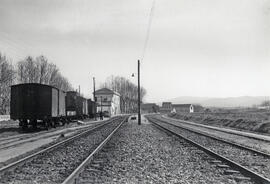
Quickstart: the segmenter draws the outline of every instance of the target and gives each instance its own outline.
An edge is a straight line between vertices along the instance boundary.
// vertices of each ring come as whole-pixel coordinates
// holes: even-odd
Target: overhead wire
[[[3,42],[3,46],[5,46],[7,50],[7,51],[11,53],[14,58],[15,55],[15,59],[18,60],[22,59],[26,57],[25,50],[27,48],[35,48],[30,44],[25,42],[27,41],[23,40],[16,39],[16,42],[14,38],[10,38],[12,37],[7,33],[0,30],[0,36],[1,34],[0,41]],[[0,45],[1,47],[1,43]]]
[[[155,0],[153,0],[152,3],[150,12],[147,26],[146,35],[144,43],[141,57],[141,62],[144,58],[147,47],[150,35],[151,28],[153,16],[155,4]]]
[[[0,52],[5,55],[6,53],[7,52],[11,54],[12,55],[12,59],[10,60],[15,60],[15,62],[25,59],[28,56],[30,56],[30,53],[26,51],[29,50],[35,50],[36,47],[35,47],[33,43],[23,39],[17,37],[16,40],[13,38],[7,33],[1,30],[0,31],[0,35],[1,35],[0,40],[3,44],[2,46],[6,47],[5,48],[4,51],[0,50]],[[53,59],[52,58],[48,58],[46,57],[49,61],[55,63]],[[36,56],[44,55],[45,54],[41,53]],[[1,42],[0,44],[0,48],[1,50]]]

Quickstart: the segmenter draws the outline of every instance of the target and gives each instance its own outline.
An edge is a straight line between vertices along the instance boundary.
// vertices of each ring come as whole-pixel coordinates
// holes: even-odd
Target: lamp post
[[[141,125],[141,110],[140,107],[141,109],[140,98],[140,60],[138,60],[138,125]]]
[[[140,98],[140,60],[138,60],[138,74],[137,72],[138,76],[138,125],[141,125],[141,111],[140,107],[141,109]],[[133,72],[132,77],[134,77],[135,76]]]

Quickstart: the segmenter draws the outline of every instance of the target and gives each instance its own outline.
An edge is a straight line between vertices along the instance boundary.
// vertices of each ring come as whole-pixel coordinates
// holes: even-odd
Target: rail
[[[238,170],[242,173],[251,178],[255,181],[260,183],[263,184],[270,184],[270,179],[266,178],[263,176],[259,174],[254,172],[247,168],[225,157],[209,149],[204,146],[197,143],[190,139],[185,137],[180,134],[173,131],[161,125],[154,121],[159,121],[156,119],[148,118],[149,121],[159,128],[166,131],[171,133],[172,134],[185,140],[195,146],[199,148],[208,154],[226,163],[230,166],[237,169]],[[171,123],[165,122],[166,123],[170,125],[172,125]],[[181,128],[180,126],[179,128]]]

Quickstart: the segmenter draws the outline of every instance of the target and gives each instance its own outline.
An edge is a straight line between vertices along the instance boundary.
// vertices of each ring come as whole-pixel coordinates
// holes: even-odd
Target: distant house
[[[172,107],[173,108],[173,112],[177,112],[176,113],[180,112],[184,112],[193,113],[194,111],[194,106],[191,104],[173,104]]]
[[[163,113],[168,113],[172,111],[173,110],[172,103],[170,102],[163,102],[161,107],[160,108],[160,112]]]
[[[260,110],[270,110],[270,106],[258,106],[257,108]]]
[[[116,115],[121,113],[120,106],[120,94],[114,91],[107,88],[103,88],[96,91],[95,92],[97,103],[97,112],[103,112],[103,114],[109,116]]]
[[[146,104],[142,104],[141,109],[143,113],[154,113],[159,112],[159,106],[154,103],[144,103]]]

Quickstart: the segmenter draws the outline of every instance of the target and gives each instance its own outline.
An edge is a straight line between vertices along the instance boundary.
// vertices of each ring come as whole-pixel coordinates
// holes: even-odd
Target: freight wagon
[[[88,115],[88,110],[87,99],[86,99],[83,97],[79,96],[79,94],[75,91],[68,91],[66,97],[66,114],[69,119],[80,118],[86,118]]]
[[[96,117],[97,109],[96,103],[90,99],[87,100],[88,106],[88,112],[89,118],[95,118]]]
[[[28,83],[24,84],[20,84],[11,86],[11,94],[10,111],[10,115],[11,119],[15,120],[19,120],[19,124],[22,128],[26,128],[31,124],[35,129],[38,122],[39,122],[46,127],[52,126],[54,127],[57,122],[61,120],[63,121],[66,115],[66,103],[65,99],[66,97],[66,93],[52,86],[42,84],[34,83]]]

